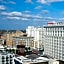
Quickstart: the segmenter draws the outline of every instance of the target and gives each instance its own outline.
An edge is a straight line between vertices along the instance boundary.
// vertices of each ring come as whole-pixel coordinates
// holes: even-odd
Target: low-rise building
[[[8,53],[0,53],[0,64],[13,64],[13,55]]]
[[[11,33],[9,32],[5,34],[6,38],[6,45],[10,47],[13,47],[13,39],[14,35],[16,37],[22,36],[27,34],[25,33],[24,33],[21,31],[15,31],[17,32],[13,32]]]
[[[13,47],[16,47],[18,45],[25,45],[25,47],[29,47],[33,48],[34,46],[34,40],[33,42],[34,38],[32,37],[21,36],[19,37],[13,37]]]
[[[17,63],[20,64],[48,64],[48,59],[43,57],[36,58],[38,57],[35,58],[34,56],[34,59],[30,59],[22,56],[18,57],[15,57],[14,59],[14,63],[17,64]],[[31,56],[32,55],[28,56],[31,57]],[[32,56],[33,58],[33,55]],[[36,56],[36,55],[35,54],[35,56]]]

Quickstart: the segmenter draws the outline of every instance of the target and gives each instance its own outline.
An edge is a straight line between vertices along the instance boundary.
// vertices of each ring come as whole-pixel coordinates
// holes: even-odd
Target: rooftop
[[[44,26],[44,28],[48,27],[52,27],[50,28],[55,27],[64,27],[64,22],[48,22],[47,25]]]

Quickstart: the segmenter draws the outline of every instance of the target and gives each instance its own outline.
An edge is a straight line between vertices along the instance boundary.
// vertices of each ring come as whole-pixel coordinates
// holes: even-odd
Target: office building
[[[48,22],[48,25],[44,26],[45,31],[44,34],[44,54],[48,55],[56,59],[64,61],[64,22],[57,22],[59,23],[53,22]]]

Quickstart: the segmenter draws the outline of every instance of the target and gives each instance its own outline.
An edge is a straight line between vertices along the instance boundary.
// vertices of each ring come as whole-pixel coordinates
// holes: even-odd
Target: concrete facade
[[[22,36],[18,37],[13,37],[13,48],[15,46],[16,48],[16,45],[25,45],[25,47],[29,47],[33,48],[34,46],[34,41],[33,43],[34,38],[33,37],[29,37]]]
[[[59,60],[63,60],[64,62],[64,23],[62,22],[56,23],[50,22],[52,23],[48,23],[48,25],[44,26],[45,30],[44,37],[44,54],[48,55],[54,58]]]

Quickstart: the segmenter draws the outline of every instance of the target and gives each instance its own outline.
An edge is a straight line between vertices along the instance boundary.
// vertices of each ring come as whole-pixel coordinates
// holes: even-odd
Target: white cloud
[[[8,15],[8,13],[6,12],[2,12],[1,15]]]
[[[32,0],[27,0],[24,2],[29,3],[33,3]]]
[[[17,3],[13,1],[9,1],[10,4],[15,4]]]
[[[64,1],[64,0],[46,0],[49,2],[59,2]]]
[[[23,14],[23,17],[29,17],[27,18],[32,17],[31,15],[27,14]]]
[[[31,19],[25,18],[21,18],[21,20],[25,21],[29,21]]]
[[[27,21],[31,20],[29,18],[19,17],[5,17],[8,19],[13,20],[18,20]]]
[[[17,12],[13,11],[15,12],[9,12],[11,13],[5,12],[0,13],[3,15],[12,16],[22,16],[22,13],[21,12]]]
[[[11,1],[0,0],[1,3],[8,4],[16,4],[16,2],[9,0]]]
[[[41,19],[35,19],[37,18],[33,19],[33,21],[44,21]]]
[[[20,12],[18,12],[12,11],[14,12],[3,12],[0,14],[4,16],[2,17],[5,17],[7,19],[16,20],[29,21],[29,20],[32,21],[30,20],[35,21],[45,21],[43,20],[48,21],[57,20],[57,18],[48,17],[44,17],[40,15],[36,15],[26,14],[24,12],[24,14]]]
[[[5,10],[7,8],[3,5],[0,5],[0,10]]]
[[[64,1],[64,0],[38,0],[36,1],[43,4],[47,4],[55,2],[59,2]]]
[[[38,15],[34,15],[33,18],[42,19],[43,17]]]
[[[47,2],[46,0],[37,0],[37,2],[44,4],[48,3]]]
[[[26,13],[30,13],[32,11],[26,10],[22,12]]]
[[[24,21],[30,20],[30,19],[32,16],[28,14],[24,14],[20,12],[12,11],[14,12],[2,12],[1,15],[5,16],[5,18],[13,20],[13,19],[20,20],[26,20]]]
[[[11,19],[20,20],[20,17],[7,17],[7,19],[10,19],[13,20]]]
[[[60,21],[64,21],[64,18],[59,18]]]
[[[41,9],[42,7],[43,6],[38,6],[33,9]]]
[[[32,19],[36,18],[37,19],[41,19],[42,17],[38,15],[34,15],[28,14],[23,14],[23,17]]]
[[[48,14],[50,12],[47,10],[43,10],[39,13],[43,14],[42,13]]]
[[[16,11],[9,13],[11,15],[18,16],[22,16],[22,13],[20,12],[14,12]]]

